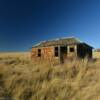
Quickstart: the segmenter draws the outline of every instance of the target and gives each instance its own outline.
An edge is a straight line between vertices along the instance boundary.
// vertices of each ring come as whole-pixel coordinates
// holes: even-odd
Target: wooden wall
[[[69,58],[73,58],[77,56],[77,45],[70,45],[68,46],[67,47],[67,52],[68,50],[67,54],[68,59]],[[73,48],[74,50],[72,53],[70,50],[70,48]]]
[[[36,48],[32,48],[31,55],[31,59],[32,57],[33,61],[39,61],[40,59],[45,60],[54,60],[54,59],[59,61],[60,60],[61,61],[62,60],[61,56],[64,56],[64,54],[62,51],[61,53],[59,49],[59,56],[57,57],[55,57],[55,46],[50,46],[48,47],[42,47]],[[66,56],[63,60],[66,60],[67,57],[67,59],[71,58],[72,59],[76,57],[84,58],[86,55],[89,55],[90,59],[92,56],[92,49],[88,47],[85,45],[79,44],[81,45],[70,45],[66,46],[67,48],[66,53],[67,51]],[[41,55],[39,58],[38,55],[38,49],[41,49]],[[73,52],[69,49],[72,48],[75,50]]]
[[[83,44],[79,44],[77,47],[77,53],[78,57],[82,58],[89,57],[87,58],[92,58],[92,48],[89,47]]]
[[[33,61],[37,61],[41,59],[43,60],[44,59],[50,60],[54,58],[54,47],[52,46],[48,46],[50,47],[42,47],[36,48],[32,48],[31,55],[31,59],[32,57]],[[41,49],[41,57],[38,57],[38,49]]]
[[[61,58],[60,56],[65,56],[64,55],[64,54],[58,51],[60,54],[58,54],[59,56],[57,57],[55,57],[55,50],[54,52],[55,48],[54,46],[50,46],[48,47],[42,47],[36,48],[32,48],[31,55],[31,59],[32,57],[33,61],[39,61],[41,58],[42,60],[45,59],[49,60],[47,59],[52,60],[53,59],[54,60],[55,58],[56,62],[58,59],[58,61],[62,59]],[[75,45],[70,45],[66,47],[67,49],[66,54],[67,52],[67,58],[73,58],[77,56],[77,46]],[[41,49],[41,57],[38,57],[38,49]],[[70,48],[74,48],[74,52],[70,52]],[[64,59],[63,58],[63,60],[64,60]],[[62,54],[63,54],[63,55],[62,55]]]

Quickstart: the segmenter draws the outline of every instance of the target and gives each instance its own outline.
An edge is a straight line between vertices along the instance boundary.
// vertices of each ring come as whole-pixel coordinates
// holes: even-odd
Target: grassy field
[[[95,51],[94,53],[93,51],[93,58],[97,58],[100,59],[100,52]]]
[[[22,59],[26,58],[24,59],[30,59],[30,52],[0,52],[0,58],[11,57],[15,57],[16,58],[17,57]]]
[[[88,60],[86,59],[79,61],[81,60],[75,60],[66,62],[65,64],[55,65],[54,66],[54,62],[51,63],[48,61],[36,63],[33,64],[30,59],[30,54],[28,53],[0,53],[0,100],[100,100],[100,61],[98,60],[94,62],[88,62]]]

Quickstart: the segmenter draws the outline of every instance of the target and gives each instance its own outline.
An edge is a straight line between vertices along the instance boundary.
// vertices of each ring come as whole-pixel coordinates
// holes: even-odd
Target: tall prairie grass
[[[87,59],[81,60],[66,61],[64,64],[55,64],[48,61],[43,61],[36,63],[34,63],[29,59],[28,58],[24,59],[19,56],[20,57],[7,56],[3,56],[5,57],[0,57],[0,99],[3,100],[28,100],[100,100],[100,61],[98,60],[94,62],[89,62]]]

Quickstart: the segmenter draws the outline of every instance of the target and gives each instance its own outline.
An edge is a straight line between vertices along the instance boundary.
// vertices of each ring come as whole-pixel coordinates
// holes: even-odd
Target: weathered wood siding
[[[87,58],[92,58],[92,48],[89,47],[83,44],[79,44],[77,47],[77,53],[78,57],[82,58],[89,57]]]
[[[50,60],[61,61],[62,62],[70,58],[72,59],[77,57],[82,58],[83,58],[88,55],[91,59],[92,57],[92,48],[91,48],[86,45],[81,44],[77,45],[69,45],[65,46],[65,48],[62,47],[64,46],[58,46],[58,56],[55,56],[55,46],[41,47],[36,48],[32,48],[31,55],[31,59],[32,57],[33,61],[40,61],[41,59],[44,60]],[[38,56],[38,52],[39,48],[41,51],[41,56]]]
[[[32,57],[33,61],[39,61],[40,59],[44,60],[42,59],[46,60],[45,59],[49,60],[47,59],[51,60],[54,59],[52,60],[58,61],[62,59],[61,56],[63,56],[64,57],[63,60],[69,58],[73,58],[77,56],[77,45],[70,45],[66,47],[67,49],[65,55],[63,52],[57,51],[59,52],[59,56],[57,57],[55,57],[55,46],[43,47],[36,48],[32,48],[31,55],[31,59]],[[38,49],[41,49],[41,57],[38,57]],[[73,48],[74,50],[74,52],[70,52],[70,48]],[[59,48],[60,50],[60,45]],[[67,57],[65,57],[65,56],[66,56]]]
[[[36,61],[42,59],[42,60],[45,59],[53,59],[54,57],[54,47],[52,46],[48,46],[50,47],[42,47],[36,48],[32,48],[31,55],[31,59],[32,57],[33,61]],[[41,56],[39,58],[38,55],[38,49],[41,49]]]
[[[41,47],[42,53],[42,57],[46,59],[50,59],[54,57],[54,47],[43,47],[42,49]]]
[[[38,60],[37,59],[37,48],[32,48],[31,53],[31,59],[34,61]]]
[[[70,45],[68,46],[67,47],[67,56],[68,58],[72,58],[77,57],[77,45]],[[72,53],[70,50],[70,48],[73,48],[74,50]]]

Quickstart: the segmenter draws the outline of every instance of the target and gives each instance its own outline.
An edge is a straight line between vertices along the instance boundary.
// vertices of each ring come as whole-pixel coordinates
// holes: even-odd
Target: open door
[[[60,61],[63,63],[67,58],[67,46],[61,46],[60,49]]]

